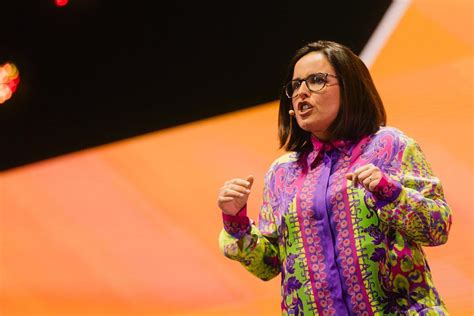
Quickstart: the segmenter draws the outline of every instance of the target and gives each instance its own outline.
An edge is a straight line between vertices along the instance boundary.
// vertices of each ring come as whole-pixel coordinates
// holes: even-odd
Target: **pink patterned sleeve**
[[[244,235],[249,233],[251,227],[250,220],[247,216],[247,205],[245,205],[235,216],[229,215],[222,213],[223,221],[224,228],[227,233],[237,239],[241,239]]]

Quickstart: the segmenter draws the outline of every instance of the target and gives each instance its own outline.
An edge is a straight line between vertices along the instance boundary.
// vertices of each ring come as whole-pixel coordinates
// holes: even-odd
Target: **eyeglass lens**
[[[286,92],[287,96],[293,98],[297,96],[302,83],[305,82],[308,89],[312,92],[317,92],[323,89],[327,82],[327,74],[323,73],[310,74],[306,79],[291,80],[286,86]]]

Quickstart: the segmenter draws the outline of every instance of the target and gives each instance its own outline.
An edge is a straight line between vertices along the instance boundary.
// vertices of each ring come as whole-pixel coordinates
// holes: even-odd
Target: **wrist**
[[[377,208],[382,207],[396,200],[400,194],[402,189],[402,185],[397,181],[391,178],[385,174],[383,174],[382,178],[373,191],[372,194],[375,199],[376,204]]]
[[[250,228],[250,220],[247,216],[247,210],[245,205],[241,210],[234,215],[230,215],[222,213],[224,228],[229,234],[238,239],[240,239],[244,235],[249,232]]]

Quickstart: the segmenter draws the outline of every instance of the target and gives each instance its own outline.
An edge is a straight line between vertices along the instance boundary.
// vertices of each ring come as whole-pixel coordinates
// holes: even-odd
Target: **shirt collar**
[[[335,140],[327,142],[323,142],[313,135],[311,135],[312,151],[308,153],[307,160],[308,165],[311,165],[317,157],[320,152],[322,153],[331,151],[335,149],[347,156],[350,156],[353,146],[354,142],[347,140]]]

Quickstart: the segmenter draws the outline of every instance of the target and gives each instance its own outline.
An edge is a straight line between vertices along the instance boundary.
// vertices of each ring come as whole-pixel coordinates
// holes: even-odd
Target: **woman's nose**
[[[299,97],[304,98],[306,98],[310,96],[311,94],[311,92],[308,87],[306,83],[304,80],[298,89],[297,93]]]

